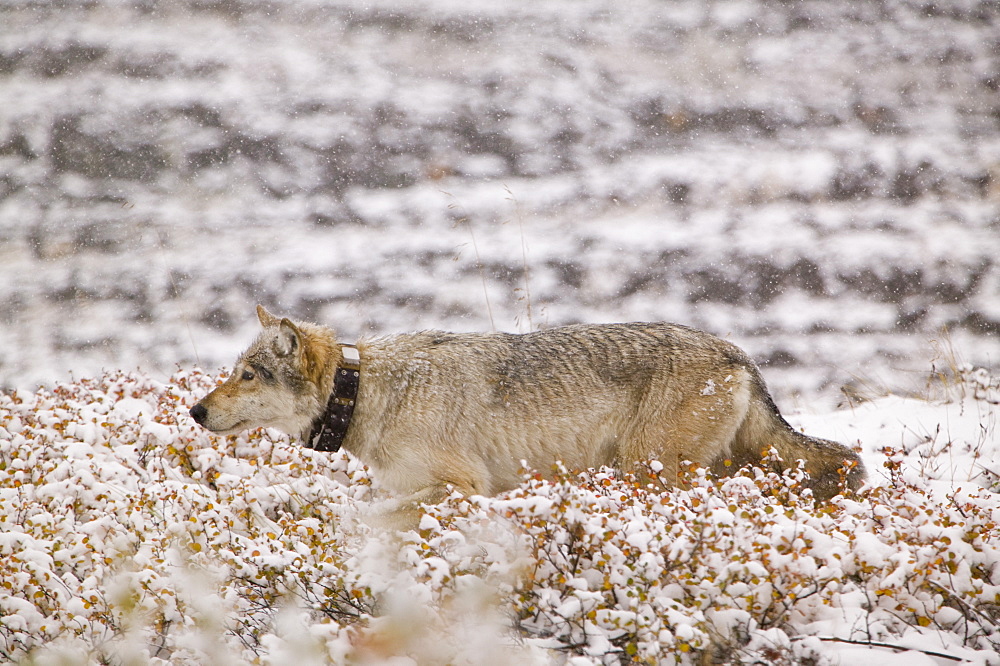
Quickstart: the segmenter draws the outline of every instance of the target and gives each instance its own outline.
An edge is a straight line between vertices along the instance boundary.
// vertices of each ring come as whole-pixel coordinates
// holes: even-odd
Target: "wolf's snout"
[[[189,412],[191,416],[198,424],[203,425],[208,413],[208,411],[200,402],[191,408]]]

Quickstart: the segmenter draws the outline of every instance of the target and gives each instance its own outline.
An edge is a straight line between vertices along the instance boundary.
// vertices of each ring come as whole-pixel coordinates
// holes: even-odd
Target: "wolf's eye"
[[[254,373],[250,370],[245,370],[242,374],[242,379],[246,381],[249,381],[254,379]]]

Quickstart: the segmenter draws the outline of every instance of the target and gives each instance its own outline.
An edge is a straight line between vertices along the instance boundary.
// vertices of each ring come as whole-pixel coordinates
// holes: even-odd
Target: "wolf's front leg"
[[[439,503],[449,496],[455,487],[447,482],[429,486],[407,496],[392,499],[385,503],[385,507],[375,511],[368,522],[374,526],[383,529],[394,531],[404,531],[416,529],[424,512],[422,505]],[[458,488],[464,494],[473,494],[462,489]]]

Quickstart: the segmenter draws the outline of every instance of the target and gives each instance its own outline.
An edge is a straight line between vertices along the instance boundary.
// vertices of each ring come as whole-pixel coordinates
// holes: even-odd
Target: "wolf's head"
[[[197,423],[216,433],[231,434],[258,427],[272,427],[293,435],[301,435],[309,431],[315,419],[323,413],[329,388],[324,386],[324,379],[330,364],[334,337],[332,331],[310,324],[295,323],[288,319],[276,317],[258,304],[257,315],[264,330],[238,360],[229,379],[191,408],[190,413]]]

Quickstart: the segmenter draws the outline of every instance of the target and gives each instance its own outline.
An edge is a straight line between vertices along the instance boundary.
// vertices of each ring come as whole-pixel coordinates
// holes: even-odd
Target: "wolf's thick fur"
[[[630,470],[640,461],[657,459],[665,466],[662,477],[673,480],[683,459],[721,471],[760,461],[762,452],[773,446],[787,464],[803,459],[817,498],[828,498],[837,492],[841,467],[850,466],[847,484],[856,489],[865,477],[859,456],[841,444],[807,436],[792,429],[778,412],[753,361],[737,347],[710,334],[665,322],[569,326],[525,334],[457,334],[432,331],[379,337],[357,342],[361,363],[360,392],[343,447],[371,467],[382,484],[414,501],[434,501],[444,495],[449,484],[466,494],[491,495],[518,485],[522,460],[544,473],[559,459],[571,470],[607,465]],[[224,434],[267,425],[304,438],[324,412],[342,352],[331,328],[277,318],[257,306],[263,332],[238,361],[231,378],[192,408],[192,416],[209,430]]]

